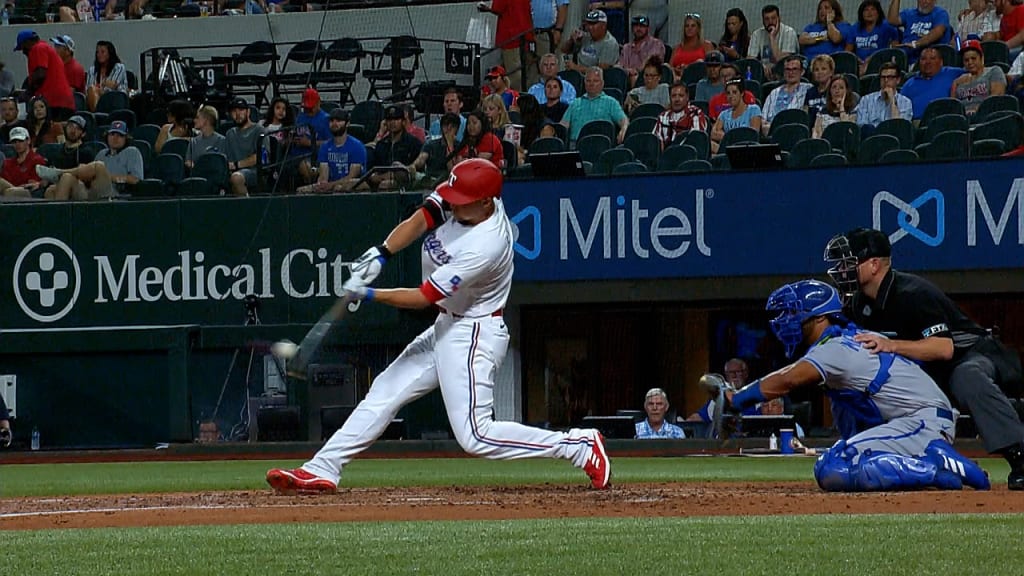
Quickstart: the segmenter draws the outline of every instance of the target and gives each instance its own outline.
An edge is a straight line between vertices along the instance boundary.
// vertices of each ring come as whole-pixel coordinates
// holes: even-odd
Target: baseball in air
[[[274,343],[271,347],[271,352],[275,357],[286,360],[292,359],[298,353],[299,345],[289,340],[283,340]]]

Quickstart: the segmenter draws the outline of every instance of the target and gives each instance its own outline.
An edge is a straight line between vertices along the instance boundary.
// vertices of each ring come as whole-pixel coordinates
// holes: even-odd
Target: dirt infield
[[[810,482],[772,483],[691,483],[627,484],[599,492],[582,485],[572,486],[462,487],[454,488],[344,489],[331,496],[277,496],[267,491],[257,491],[0,499],[0,530],[29,529],[199,525],[310,522],[518,519],[577,517],[679,517],[733,515],[858,514],[889,513],[1024,513],[1024,494],[1008,492],[1004,484],[989,492],[944,492],[934,491],[866,494],[825,494]]]

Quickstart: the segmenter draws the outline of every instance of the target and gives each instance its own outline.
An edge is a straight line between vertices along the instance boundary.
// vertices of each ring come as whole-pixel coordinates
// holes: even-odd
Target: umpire
[[[1016,353],[1006,348],[996,337],[966,316],[953,301],[931,282],[915,275],[891,269],[891,245],[886,234],[878,230],[859,228],[833,237],[826,246],[825,259],[832,266],[827,272],[844,297],[848,318],[861,327],[878,332],[886,331],[895,333],[895,338],[890,339],[878,334],[864,334],[857,337],[867,349],[879,352],[894,352],[923,363],[926,371],[946,390],[952,394],[960,406],[969,410],[988,451],[1003,455],[1009,463],[1008,490],[1024,490],[1024,426],[1003,390],[1018,387],[1022,379],[1020,360]]]

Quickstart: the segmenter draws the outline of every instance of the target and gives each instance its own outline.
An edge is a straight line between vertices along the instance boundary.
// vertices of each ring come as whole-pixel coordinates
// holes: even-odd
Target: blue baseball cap
[[[19,32],[17,36],[16,43],[14,50],[16,52],[22,49],[22,44],[30,40],[37,39],[39,38],[38,34],[34,31],[29,29],[26,29]]]

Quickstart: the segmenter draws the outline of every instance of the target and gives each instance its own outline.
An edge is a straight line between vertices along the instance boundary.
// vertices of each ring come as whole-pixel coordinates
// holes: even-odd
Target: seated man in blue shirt
[[[644,407],[647,414],[647,419],[635,424],[636,430],[636,439],[681,439],[686,437],[682,428],[664,420],[669,404],[666,393],[660,388],[652,388],[646,393]]]
[[[329,114],[329,124],[332,138],[321,145],[318,152],[318,179],[316,183],[298,188],[298,193],[329,193],[350,191],[366,169],[367,155],[365,146],[356,137],[346,134],[350,118],[349,112],[336,108]]]
[[[937,99],[950,97],[951,89],[953,82],[964,73],[963,68],[943,66],[943,61],[940,53],[933,47],[928,47],[921,51],[920,59],[918,65],[918,72],[906,81],[899,92],[911,100],[914,120],[919,120],[922,116],[929,103]]]
[[[950,44],[952,33],[948,12],[941,7],[936,5],[936,0],[917,0],[917,7],[900,11],[900,0],[890,0],[886,18],[890,24],[903,29],[903,43],[893,45],[907,52],[909,62],[913,63],[919,58],[924,48],[936,44]]]

